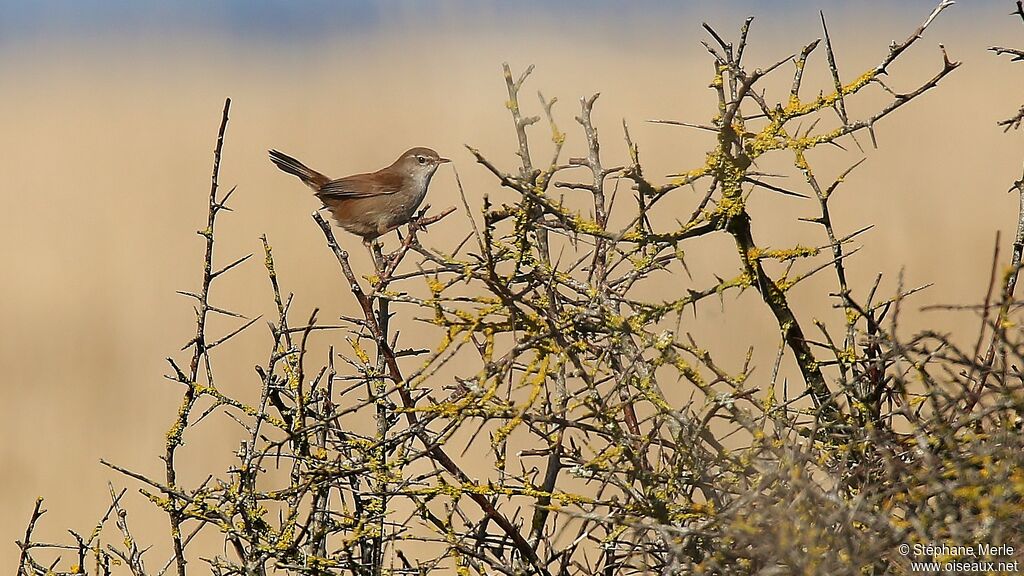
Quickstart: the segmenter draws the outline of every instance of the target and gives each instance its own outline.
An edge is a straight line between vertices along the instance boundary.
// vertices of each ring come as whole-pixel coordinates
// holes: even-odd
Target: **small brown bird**
[[[276,150],[269,150],[270,159],[280,170],[298,177],[304,183],[310,187],[330,212],[338,225],[351,233],[362,237],[367,244],[376,238],[409,222],[425,197],[430,180],[439,166],[450,161],[429,148],[417,147],[405,152],[391,165],[375,172],[353,175],[338,179],[332,179],[308,167],[296,159]]]

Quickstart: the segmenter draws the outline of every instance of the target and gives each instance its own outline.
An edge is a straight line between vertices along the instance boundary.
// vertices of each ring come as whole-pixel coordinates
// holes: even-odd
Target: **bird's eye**
[[[416,157],[419,164],[426,164],[428,159],[424,156],[420,155]]]

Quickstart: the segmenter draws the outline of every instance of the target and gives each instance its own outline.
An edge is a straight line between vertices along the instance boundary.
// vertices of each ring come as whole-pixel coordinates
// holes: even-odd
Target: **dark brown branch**
[[[402,384],[404,380],[395,355],[385,335],[381,331],[371,301],[359,284],[348,260],[348,254],[340,248],[328,224],[318,212],[312,216],[326,237],[328,245],[338,261],[343,273],[349,284],[350,290],[362,309],[367,325],[379,348],[382,352],[392,380]],[[410,428],[427,448],[429,457],[461,482],[465,483],[470,482],[469,476],[446,454],[444,450],[425,435],[416,412],[412,410],[415,406],[415,402],[407,386],[399,386],[398,391],[405,409],[405,416]],[[511,540],[520,554],[542,574],[548,573],[539,563],[539,558],[534,550],[512,523],[499,512],[485,495],[472,492],[468,495],[479,506],[486,516],[496,523]]]
[[[209,294],[214,275],[213,271],[214,231],[218,212],[223,209],[227,196],[218,202],[217,196],[220,165],[231,102],[229,97],[225,102],[216,141],[208,206],[207,228],[201,232],[206,242],[203,274],[197,311],[196,334],[193,340],[194,349],[187,378],[187,385],[178,415],[168,434],[164,457],[166,485],[172,488],[176,486],[177,477],[175,457],[188,421],[189,413],[198,395],[195,386],[198,379],[201,360],[206,359],[207,378],[212,378],[206,342],[206,322],[209,311]],[[186,560],[181,533],[182,513],[173,497],[168,514],[170,524],[177,576],[186,576]]]

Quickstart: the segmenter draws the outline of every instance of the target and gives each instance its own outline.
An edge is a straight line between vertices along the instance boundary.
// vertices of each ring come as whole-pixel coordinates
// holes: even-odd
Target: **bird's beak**
[[[451,162],[451,160],[447,158],[441,157],[437,159],[438,164],[449,163]]]

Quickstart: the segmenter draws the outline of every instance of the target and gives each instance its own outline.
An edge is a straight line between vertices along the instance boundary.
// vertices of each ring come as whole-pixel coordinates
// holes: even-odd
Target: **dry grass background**
[[[106,480],[127,484],[97,463],[100,456],[143,473],[160,473],[159,452],[181,391],[162,378],[166,361],[193,331],[190,303],[173,292],[195,288],[202,244],[193,232],[203,226],[213,138],[223,97],[234,98],[221,182],[238,186],[233,213],[224,219],[218,238],[221,261],[259,249],[259,233],[270,236],[284,290],[296,292],[293,308],[301,317],[318,305],[325,320],[356,308],[309,214],[318,204],[298,182],[277,172],[265,157],[266,148],[277,147],[334,176],[381,167],[410,145],[428,145],[453,158],[476,207],[485,191],[500,200],[504,195],[462,147],[467,142],[510,167],[514,140],[505,109],[500,64],[538,65],[531,87],[560,98],[558,111],[573,156],[583,145],[572,119],[578,96],[602,91],[596,115],[609,163],[626,156],[618,134],[625,116],[654,176],[700,166],[708,143],[700,133],[642,122],[653,117],[702,121],[714,113],[710,62],[699,43],[702,18],[733,34],[748,11],[708,4],[665,16],[631,16],[624,25],[611,13],[566,21],[538,12],[512,22],[444,14],[425,27],[411,8],[377,27],[340,37],[296,39],[224,38],[212,32],[155,36],[122,32],[92,38],[29,36],[0,45],[0,185],[5,203],[0,215],[0,364],[5,408],[0,427],[0,566],[14,565],[19,537],[36,496],[46,496],[48,510],[40,536],[68,526],[85,531],[106,506]],[[1007,16],[1011,3],[990,1],[949,10],[892,76],[897,89],[929,76],[939,67],[938,42],[966,64],[933,92],[878,125],[879,150],[867,150],[868,162],[850,178],[833,212],[838,229],[847,232],[874,222],[849,266],[853,286],[864,289],[877,273],[886,273],[890,289],[901,269],[908,284],[937,283],[914,301],[916,305],[978,301],[985,290],[996,229],[1011,239],[1017,200],[1004,192],[1019,173],[1024,141],[1019,133],[1003,135],[994,122],[1016,111],[1024,85],[1020,69],[984,51],[992,43],[1020,45],[1021,25]],[[932,6],[916,2],[895,8],[879,3],[827,9],[840,66],[850,78],[880,60],[890,40],[907,36]],[[702,307],[690,330],[727,359],[740,357],[748,343],[758,347],[764,374],[776,347],[774,321],[761,310],[751,317],[711,305]],[[802,2],[756,10],[751,48],[766,65],[820,35],[817,12]],[[795,219],[815,214],[814,202],[754,192],[755,234],[772,246],[819,243],[818,230]],[[272,303],[263,268],[255,261],[223,282],[212,301],[249,314],[270,312]],[[212,420],[185,449],[195,477],[221,468],[239,440],[239,429]],[[264,355],[266,329],[259,324],[223,352],[220,378],[238,392],[253,384],[252,364]],[[731,270],[734,247],[727,241],[689,254],[698,282],[717,269]],[[974,317],[943,312],[905,315],[903,328],[977,329]],[[163,535],[166,521],[137,495],[128,500],[139,534]],[[453,174],[445,169],[435,177],[429,202],[436,208],[459,204]],[[469,229],[464,216],[452,217],[427,235],[427,242],[450,246]],[[855,150],[827,152],[813,158],[826,180],[861,156]],[[807,315],[828,315],[828,302],[809,302],[798,310]],[[780,211],[785,229],[765,227],[765,211]],[[357,241],[345,237],[363,270],[369,265]],[[675,279],[655,290],[683,289],[689,280]]]

